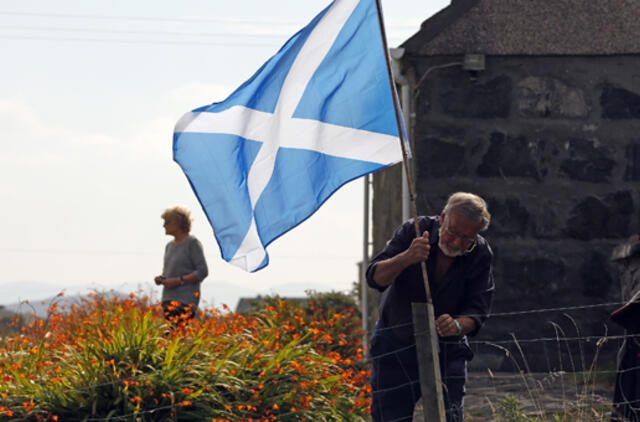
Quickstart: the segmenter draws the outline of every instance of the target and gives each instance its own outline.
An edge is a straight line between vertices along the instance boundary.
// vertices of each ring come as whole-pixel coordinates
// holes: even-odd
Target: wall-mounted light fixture
[[[478,77],[478,73],[485,70],[485,55],[481,54],[465,54],[463,60],[463,69],[467,71],[472,81],[475,81]]]
[[[463,68],[464,70],[477,72],[485,70],[485,55],[481,54],[465,54],[463,61]]]

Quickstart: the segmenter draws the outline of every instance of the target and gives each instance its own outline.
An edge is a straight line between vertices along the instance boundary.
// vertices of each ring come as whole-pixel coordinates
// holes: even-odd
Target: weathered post
[[[445,422],[445,411],[443,401],[442,383],[439,360],[437,333],[432,332],[431,327],[435,327],[434,306],[430,303],[412,303],[412,309],[414,328],[414,334],[416,342],[416,348],[418,359],[420,385],[422,396],[424,422]]]

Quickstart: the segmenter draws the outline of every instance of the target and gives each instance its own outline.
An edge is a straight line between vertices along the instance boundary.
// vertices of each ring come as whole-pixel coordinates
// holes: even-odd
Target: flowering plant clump
[[[158,305],[133,294],[127,299],[94,295],[81,303],[62,310],[52,305],[48,319],[35,319],[15,335],[0,339],[0,420],[118,420],[155,421],[159,420],[258,421],[367,421],[370,403],[369,372],[362,361],[360,318],[352,308],[324,308],[318,294],[303,305],[297,305],[275,298],[269,298],[268,305],[248,314],[225,313],[215,310],[200,312],[198,319],[166,322]]]

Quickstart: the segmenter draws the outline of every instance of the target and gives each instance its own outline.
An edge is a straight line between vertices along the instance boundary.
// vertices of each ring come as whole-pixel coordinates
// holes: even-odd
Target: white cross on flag
[[[175,161],[182,167],[212,227],[224,259],[248,271],[257,271],[268,264],[267,245],[312,215],[332,193],[347,182],[400,161],[402,157],[391,85],[389,80],[375,0],[336,0],[297,33],[247,81],[224,101],[199,108],[184,115],[175,127],[173,145]]]

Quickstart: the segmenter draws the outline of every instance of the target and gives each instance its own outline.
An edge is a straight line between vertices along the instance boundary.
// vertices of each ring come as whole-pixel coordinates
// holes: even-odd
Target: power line
[[[72,28],[64,28],[52,26],[39,26],[1,25],[0,29],[5,29],[21,31],[41,31],[86,33],[90,34],[145,35],[161,35],[187,37],[232,37],[269,38],[274,39],[273,43],[240,42],[236,41],[166,40],[115,38],[98,38],[26,35],[17,33],[0,34],[0,39],[22,41],[39,41],[105,44],[105,43],[139,45],[197,45],[227,47],[278,47],[281,40],[287,38],[290,33],[289,29],[302,26],[301,22],[260,19],[253,20],[229,18],[172,18],[133,16],[114,16],[90,14],[45,13],[0,11],[0,16],[75,19],[133,22],[175,23],[230,24],[235,26],[242,25],[257,25],[271,29],[275,26],[282,28],[288,26],[287,32],[282,34],[264,33],[241,33],[237,32],[231,33],[216,33],[157,30],[131,30]],[[395,27],[409,29],[417,25],[402,24]]]
[[[50,13],[28,12],[20,12],[0,11],[0,16],[20,16],[75,19],[114,20],[129,21],[164,22],[197,23],[218,23],[241,24],[276,25],[297,25],[301,26],[302,22],[267,20],[268,19],[257,20],[252,20],[229,18],[169,18],[141,16],[122,16],[86,14]]]
[[[217,23],[239,25],[237,24],[279,26],[293,26],[300,27],[307,23],[307,20],[290,21],[267,19],[243,19],[226,17],[220,18],[171,18],[140,16],[123,16],[107,15],[85,14],[51,13],[0,11],[0,16],[12,16],[35,17],[51,18],[72,19],[84,19],[114,21],[162,22],[167,23]],[[420,24],[423,21],[417,18],[415,23],[402,23],[390,25],[395,28],[401,28],[411,30],[419,28]]]
[[[224,42],[190,41],[173,41],[141,40],[111,39],[72,38],[58,37],[34,36],[24,36],[0,35],[0,39],[26,40],[75,42],[98,43],[110,43],[133,44],[175,45],[205,45],[231,47],[272,47],[276,46],[276,43],[246,43]]]
[[[237,32],[235,33],[227,32],[212,33],[198,32],[164,31],[148,30],[128,30],[106,29],[84,28],[53,27],[49,26],[32,26],[10,25],[0,25],[0,29],[24,30],[29,31],[43,31],[66,32],[96,33],[103,34],[124,34],[147,35],[170,35],[204,37],[257,37],[282,38],[288,36],[288,33],[278,34],[254,33],[243,33]]]
[[[178,23],[226,24],[233,25],[254,25],[267,26],[271,28],[275,26],[297,28],[301,27],[307,23],[307,20],[292,21],[288,21],[269,19],[243,19],[226,17],[222,18],[171,18],[140,16],[124,16],[85,14],[45,13],[31,12],[22,12],[0,11],[0,16],[27,17],[65,19],[82,19],[112,21],[137,22]],[[397,31],[414,31],[418,29],[422,20],[417,19],[416,22],[406,22],[386,26]]]
[[[107,250],[84,250],[62,249],[53,249],[7,248],[0,247],[0,253],[15,253],[38,254],[57,254],[100,255],[131,255],[158,256],[162,255],[162,251],[155,252],[145,251],[129,251]],[[330,255],[280,255],[271,253],[271,256],[280,259],[318,260],[347,260],[355,262],[358,259],[352,256]]]
[[[124,251],[104,250],[75,250],[53,249],[38,249],[16,248],[0,248],[0,253],[4,252],[11,253],[33,253],[56,254],[72,254],[95,255],[159,255],[163,253],[161,251],[157,252]]]

